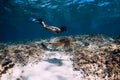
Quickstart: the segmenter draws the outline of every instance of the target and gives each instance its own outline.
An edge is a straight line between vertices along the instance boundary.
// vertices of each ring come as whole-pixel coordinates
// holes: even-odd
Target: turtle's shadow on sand
[[[44,60],[50,63],[54,64],[58,66],[62,66],[63,65],[62,60],[63,59],[51,58],[52,59],[48,58],[47,60]]]

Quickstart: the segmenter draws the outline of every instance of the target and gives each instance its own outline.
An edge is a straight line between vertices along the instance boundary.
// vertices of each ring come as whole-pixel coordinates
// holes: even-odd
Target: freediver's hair
[[[61,26],[63,27],[60,27],[61,31],[67,31],[67,30],[65,26]]]

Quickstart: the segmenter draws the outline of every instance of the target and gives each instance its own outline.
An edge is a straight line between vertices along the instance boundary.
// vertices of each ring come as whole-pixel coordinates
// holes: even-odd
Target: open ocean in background
[[[0,0],[0,42],[19,41],[40,39],[44,38],[48,38],[54,36],[63,36],[70,35],[89,34],[95,34],[93,33],[104,34],[110,36],[120,34],[120,0]],[[66,26],[68,31],[60,34],[55,34],[42,28],[40,24],[36,23],[35,23],[30,19],[34,19],[32,18],[42,18],[46,23],[50,25],[61,26]]]

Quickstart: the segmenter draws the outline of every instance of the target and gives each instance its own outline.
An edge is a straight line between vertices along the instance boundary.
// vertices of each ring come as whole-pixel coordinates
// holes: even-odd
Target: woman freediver
[[[66,27],[64,26],[63,26],[59,28],[55,26],[50,26],[45,24],[45,22],[41,19],[33,19],[32,21],[38,22],[39,23],[46,29],[58,34],[59,33],[66,31]]]

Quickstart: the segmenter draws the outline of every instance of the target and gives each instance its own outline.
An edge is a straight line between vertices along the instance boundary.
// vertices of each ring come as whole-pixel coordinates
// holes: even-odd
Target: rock
[[[16,79],[24,79],[22,80],[29,79],[24,77],[25,76],[23,72],[22,74],[22,69],[24,69],[25,73],[29,75],[29,70],[30,64],[32,70],[30,70],[31,72],[35,72],[37,71],[36,66],[37,66],[44,71],[41,66],[45,67],[45,70],[53,69],[56,71],[56,69],[53,68],[56,66],[59,68],[57,69],[58,71],[60,67],[64,67],[62,66],[66,65],[65,69],[66,73],[68,69],[68,64],[70,68],[70,69],[74,69],[69,71],[72,71],[72,73],[77,72],[79,73],[79,78],[73,80],[116,80],[120,80],[120,76],[119,78],[120,72],[120,44],[116,43],[108,37],[101,35],[77,35],[79,36],[71,37],[72,36],[66,37],[58,37],[51,39],[44,40],[38,43],[34,42],[32,42],[28,44],[21,44],[11,45],[7,45],[7,47],[1,49],[0,52],[0,76],[2,80],[5,80],[4,78],[7,77],[6,80],[8,80],[10,80],[7,78]],[[72,63],[67,63],[67,61],[69,62],[73,61],[73,66]],[[74,75],[68,72],[68,73],[65,74],[72,75]],[[39,76],[33,73],[32,74],[36,75],[33,77],[37,76]],[[9,71],[13,69],[13,71],[11,72]],[[13,77],[13,75],[16,75],[16,74],[18,75]],[[67,78],[67,75],[63,75]],[[42,64],[41,65],[37,65],[39,64],[37,63]],[[33,66],[36,68],[32,68]],[[30,79],[30,76],[26,76],[29,77]],[[43,64],[45,64],[46,65],[42,65]],[[27,67],[26,68],[26,69],[23,68]],[[28,69],[28,72],[25,71],[27,71]],[[3,76],[6,75],[5,77]],[[72,77],[71,80],[73,79]]]
[[[117,45],[112,43],[104,46],[103,46],[96,50],[92,49],[92,51],[89,49],[85,47],[83,48],[77,48],[75,52],[75,54],[73,58],[73,64],[74,70],[78,70],[78,72],[81,68],[83,70],[86,75],[85,78],[90,79],[92,78],[89,76],[94,76],[99,77],[103,80],[107,79],[108,80],[118,80],[120,79],[119,74],[120,76],[120,63],[119,65],[120,59],[120,45]]]
[[[120,44],[120,35],[119,35],[115,38],[114,43],[119,44]]]
[[[0,44],[0,50],[1,50],[7,47],[7,44],[1,43]]]
[[[0,75],[5,74],[6,74],[7,70],[13,68],[14,64],[15,66],[14,61],[13,63],[10,59],[6,59],[4,60],[3,60],[0,66]]]

